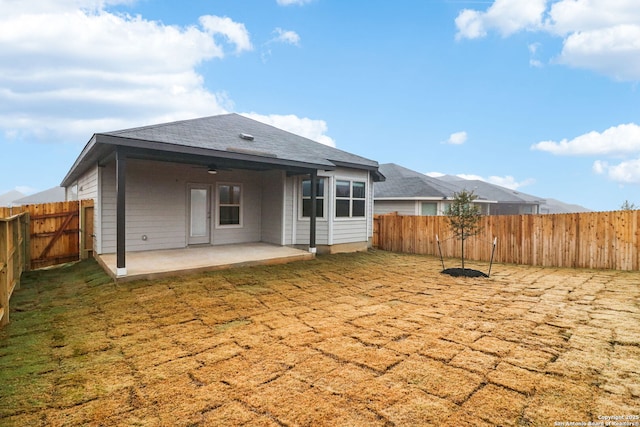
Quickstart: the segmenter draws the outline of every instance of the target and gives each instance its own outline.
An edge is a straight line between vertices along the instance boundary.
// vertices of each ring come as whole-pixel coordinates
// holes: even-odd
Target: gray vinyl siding
[[[374,212],[376,215],[387,214],[396,212],[400,215],[420,215],[417,211],[416,204],[417,202],[414,200],[398,201],[388,200],[376,200],[374,203]]]
[[[333,219],[332,230],[332,244],[338,244],[358,242],[366,242],[372,234],[372,209],[371,202],[373,191],[373,184],[367,171],[363,171],[344,169],[338,169],[333,173],[331,197],[331,218]],[[334,188],[337,180],[364,181],[367,187],[366,192],[367,196],[365,217],[359,218],[335,218],[335,193]]]
[[[239,170],[221,171],[216,175],[207,174],[205,168],[188,165],[129,159],[127,163],[126,188],[126,251],[152,250],[187,247],[188,243],[188,195],[189,184],[208,185],[211,191],[211,233],[210,244],[217,245],[263,241],[274,244],[297,245],[309,245],[310,219],[301,217],[300,206],[300,177],[287,177],[283,171],[260,172]],[[344,169],[319,174],[326,179],[325,203],[326,207],[325,217],[317,220],[316,241],[317,245],[328,245],[366,241],[372,236],[372,180],[368,172]],[[98,202],[96,221],[101,225],[96,230],[97,253],[114,253],[116,245],[116,217],[115,162],[111,162],[104,167],[97,168],[95,182],[100,184],[100,191],[96,191]],[[337,179],[367,182],[367,209],[365,218],[335,218],[335,183]],[[241,226],[217,226],[217,187],[219,183],[240,184],[242,188]],[[87,176],[87,183],[94,182]]]
[[[294,245],[294,229],[296,225],[296,222],[294,214],[295,208],[294,209],[295,193],[295,177],[288,177],[285,181],[285,190],[284,213],[284,245]]]
[[[186,194],[184,184],[174,178],[176,166],[165,163],[131,160],[127,161],[126,189],[126,251],[152,250],[184,247],[186,243],[185,218],[186,212]],[[116,239],[116,220],[115,164],[111,163],[103,170],[102,203],[102,253],[115,253]]]
[[[296,239],[296,245],[308,245],[310,237],[310,222],[307,218],[307,220],[300,220],[297,222]],[[316,245],[328,245],[328,221],[318,219],[316,223]]]
[[[165,163],[136,160],[127,160],[126,190],[126,246],[128,251],[166,249],[186,246],[186,196],[185,183],[175,177],[183,175],[185,166]],[[142,240],[145,235],[147,240]]]
[[[214,223],[212,230],[212,244],[217,245],[227,244],[256,242],[261,240],[262,194],[262,176],[259,172],[241,171],[235,172],[220,173],[216,175],[217,181],[213,188],[214,210],[212,214],[212,218]],[[241,206],[242,226],[217,226],[217,205],[215,202],[217,195],[217,183],[241,184],[242,188],[241,192],[242,204]]]
[[[352,219],[348,220],[336,221],[334,225],[333,244],[338,244],[367,241],[370,233],[367,226],[368,220],[366,218],[359,220],[354,220]]]
[[[373,238],[373,226],[374,204],[374,182],[371,173],[368,174],[367,195],[367,209],[366,213],[367,223],[367,239]]]
[[[261,241],[274,244],[283,245],[283,218],[282,211],[284,202],[285,180],[285,173],[282,171],[271,171],[263,174],[262,179],[262,216]]]
[[[293,216],[295,223],[295,240],[294,244],[299,245],[309,245],[310,239],[310,218],[302,218],[302,209],[301,204],[302,200],[301,189],[301,181],[302,177],[297,177],[295,183],[295,190],[293,196],[295,199],[293,210]],[[325,194],[326,214],[326,218],[316,218],[316,245],[328,245],[332,244],[329,237],[330,221],[331,210],[333,205],[328,191]],[[324,178],[327,182],[325,185],[325,190],[329,190],[332,184],[329,176],[319,174],[319,178]]]
[[[211,190],[211,237],[210,243],[215,245],[224,244],[254,242],[261,240],[262,190],[261,173],[248,171],[221,171],[216,175],[208,175],[205,169],[196,166],[137,160],[128,160],[126,180],[126,251],[152,250],[187,247],[187,193],[189,184],[202,184],[209,185]],[[116,245],[116,223],[115,166],[113,162],[103,168],[102,177],[101,200],[103,209],[101,221],[102,235],[101,253],[114,253]],[[227,183],[240,184],[242,188],[242,226],[222,227],[217,225],[217,183]]]
[[[321,245],[330,245],[357,242],[365,242],[372,234],[372,210],[371,197],[373,184],[368,172],[348,169],[340,168],[335,171],[319,173],[319,177],[325,179],[327,183],[325,189],[325,201],[326,207],[325,218],[318,218],[316,225],[316,244]],[[335,188],[336,181],[341,179],[353,181],[366,181],[368,198],[365,218],[335,218]],[[310,227],[309,220],[301,217],[299,205],[301,198],[299,185],[295,185],[294,197],[297,202],[292,209],[295,220],[295,245],[308,245],[309,241]]]
[[[100,186],[99,203],[101,210],[99,218],[100,226],[100,230],[96,230],[96,242],[98,245],[97,253],[111,253],[115,252],[116,244],[116,205],[115,178],[116,174],[115,167],[115,163],[113,161],[101,169],[100,178]]]
[[[93,227],[94,233],[94,250],[99,253],[100,243],[100,227],[98,226],[100,223],[101,208],[98,202],[99,194],[99,181],[100,169],[97,164],[91,168],[83,175],[78,179],[77,186],[77,198],[80,200],[88,200],[90,199],[94,201],[94,213],[93,218],[94,222]]]
[[[97,203],[98,191],[98,167],[97,165],[92,168],[88,170],[85,174],[78,179],[78,199],[83,200],[92,199]]]

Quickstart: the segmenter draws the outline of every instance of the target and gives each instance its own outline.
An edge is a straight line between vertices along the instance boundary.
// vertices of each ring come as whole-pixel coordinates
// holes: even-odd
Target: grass
[[[502,265],[494,266],[492,278],[457,278],[439,274],[441,266],[436,258],[375,251],[367,253],[320,256],[315,261],[231,270],[152,281],[114,284],[92,260],[25,274],[11,301],[11,323],[0,331],[0,425],[135,425],[148,426],[253,425],[276,426],[311,425],[474,425],[548,426],[558,422],[597,422],[600,415],[639,415],[640,375],[640,272],[577,270]]]

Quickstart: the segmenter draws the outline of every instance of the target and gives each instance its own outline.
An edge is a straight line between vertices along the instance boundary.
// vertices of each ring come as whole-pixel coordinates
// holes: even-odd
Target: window
[[[366,189],[365,182],[341,180],[336,180],[336,217],[365,217],[366,195]]]
[[[241,209],[241,186],[238,184],[219,184],[218,189],[219,212],[218,219],[218,224],[223,226],[226,225],[240,225],[241,223],[240,219]]]
[[[423,202],[421,205],[421,215],[424,216],[433,216],[437,215],[437,203]]]
[[[303,179],[302,182],[302,217],[310,218],[311,214],[311,179]],[[316,194],[316,218],[324,218],[324,179],[319,177],[317,181]]]

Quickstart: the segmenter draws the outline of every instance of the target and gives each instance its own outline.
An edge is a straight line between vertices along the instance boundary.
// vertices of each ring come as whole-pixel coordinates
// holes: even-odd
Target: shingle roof
[[[261,156],[334,167],[336,162],[377,167],[377,162],[334,148],[237,114],[228,114],[135,128],[104,133],[107,135],[203,149],[253,154]],[[253,140],[241,139],[240,134],[251,135]]]
[[[386,178],[386,182],[375,183],[375,199],[383,198],[396,199],[408,198],[419,199],[432,199],[450,197],[454,197],[454,193],[464,190],[473,191],[480,201],[487,201],[503,203],[532,204],[544,203],[544,199],[524,193],[479,180],[467,180],[457,177],[447,176],[440,178],[434,178],[392,163],[379,165],[379,170]]]
[[[372,171],[376,180],[385,179],[378,172],[378,162],[334,148],[237,114],[233,113],[221,115],[134,128],[95,134],[84,149],[61,184],[66,187],[89,167],[112,153],[116,146],[121,145],[140,150],[173,153],[180,155],[199,156],[203,158],[222,158],[239,162],[247,162],[282,167],[332,170],[339,166],[343,166]]]
[[[494,184],[479,180],[453,179],[444,177],[444,179],[449,179],[448,183],[456,186],[460,189],[458,191],[464,190],[471,191],[481,199],[496,201],[503,203],[534,204],[544,203],[544,199],[515,190],[510,189]]]
[[[379,171],[385,176],[386,180],[375,184],[375,198],[412,198],[441,199],[447,197],[453,197],[453,193],[459,189],[455,186],[450,184],[409,169],[403,167],[393,163],[388,163],[379,165]]]
[[[20,198],[13,201],[13,205],[17,205],[36,204],[45,203],[60,202],[65,201],[65,189],[61,187],[54,187],[49,189]]]

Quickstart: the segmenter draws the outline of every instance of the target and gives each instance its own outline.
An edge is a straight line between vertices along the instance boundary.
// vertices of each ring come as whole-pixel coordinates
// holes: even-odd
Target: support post
[[[316,213],[317,207],[317,182],[318,184],[317,170],[311,170],[311,202],[310,225],[309,252],[312,253],[316,253],[317,250],[316,245],[316,223],[317,217]]]
[[[125,196],[126,182],[126,159],[125,154],[121,148],[117,148],[116,153],[116,256],[117,260],[116,267],[116,277],[122,277],[127,275],[126,262],[126,246],[125,242],[126,236],[126,215],[125,204],[126,200]]]

